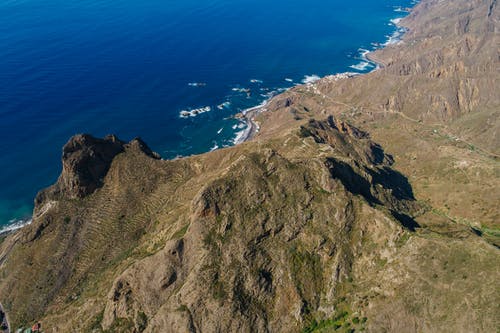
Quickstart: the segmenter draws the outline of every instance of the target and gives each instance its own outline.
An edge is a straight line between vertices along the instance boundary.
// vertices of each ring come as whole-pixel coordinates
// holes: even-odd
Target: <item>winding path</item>
[[[435,124],[427,124],[417,119],[412,118],[402,112],[393,110],[386,110],[376,109],[368,107],[363,107],[363,109],[367,110],[373,113],[395,114],[407,120],[412,122],[421,124],[425,126],[439,126],[441,131],[445,136],[452,137],[455,141],[459,141],[464,143],[480,151],[484,154],[493,159],[499,159],[500,155],[483,148],[473,143],[450,132],[447,125],[439,123]],[[313,92],[321,97],[330,101],[337,104],[351,108],[357,108],[357,106],[350,104],[345,103],[336,100],[320,91],[317,86],[313,86]],[[439,132],[437,128],[435,130]]]

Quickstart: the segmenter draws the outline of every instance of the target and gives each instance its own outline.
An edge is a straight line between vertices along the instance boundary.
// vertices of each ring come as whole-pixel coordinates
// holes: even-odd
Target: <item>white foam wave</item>
[[[362,60],[357,64],[356,64],[349,66],[351,68],[360,71],[365,71],[371,68],[377,67],[376,66],[376,64],[375,64],[367,58],[367,56],[371,51],[366,49],[360,48],[359,50],[358,48],[359,54],[356,58],[357,59]]]
[[[359,50],[358,48],[360,58],[363,60],[367,61],[367,56],[371,51],[366,49],[360,48]]]
[[[209,112],[213,109],[209,106],[205,106],[207,107],[203,107],[189,110],[185,110],[181,111],[179,115],[181,118],[185,118],[194,117],[198,115],[207,112]]]
[[[251,129],[252,128],[245,123],[241,123],[244,125],[242,130],[237,132],[236,131],[236,135],[233,141],[233,142],[235,145],[243,142],[248,136]],[[240,128],[240,126],[237,127]]]
[[[393,18],[395,19],[391,19],[390,22],[394,25],[396,26],[399,25],[400,21],[401,23],[402,18]]]
[[[255,79],[251,79],[250,82],[252,83],[256,83],[261,84],[264,82],[261,80]]]
[[[359,71],[364,71],[373,66],[368,62],[363,61],[359,63],[354,65],[349,66],[349,67]]]
[[[195,87],[201,87],[206,86],[206,83],[200,82],[191,82],[193,83],[188,83],[188,86]]]
[[[268,100],[263,101],[261,104],[260,104],[256,106],[246,109],[242,111],[242,114],[245,115],[249,112],[252,111],[262,108],[267,105]]]
[[[236,132],[235,138],[233,140],[233,144],[236,145],[245,141],[248,137],[249,136],[252,129],[252,125],[251,127],[249,123],[251,121],[247,119],[246,120],[242,120],[238,125],[235,125],[231,128],[236,129],[241,129],[241,131]],[[262,109],[266,106],[269,100],[270,99],[266,99],[260,104],[256,106],[246,109],[242,111],[242,114],[245,115],[249,112],[257,110]],[[258,128],[255,130],[258,131]]]
[[[407,8],[399,7],[401,6],[397,6],[395,7],[394,8],[394,12],[403,13],[409,13],[409,10]]]
[[[217,143],[214,143],[214,145],[211,149],[210,147],[210,151],[213,151],[219,149],[219,147]]]
[[[16,220],[18,219],[14,219],[9,221],[7,225],[3,226],[0,230],[0,234],[1,234],[14,231],[22,228],[23,227],[32,223],[32,219],[24,219]]]
[[[305,75],[303,81],[302,79],[302,83],[306,84],[310,84],[315,82],[321,79],[318,75],[312,74],[314,75]]]
[[[232,91],[243,93],[247,93],[251,91],[251,90],[247,88],[243,88],[235,87],[236,88],[232,88]]]
[[[403,34],[399,31],[397,31],[392,34],[393,35],[388,35],[386,36],[387,40],[383,45],[384,46],[395,45],[399,43],[400,43],[401,40],[400,39],[402,35]]]
[[[399,44],[401,42],[401,38],[404,34],[406,32],[406,28],[399,26],[400,23],[403,18],[400,17],[398,18],[391,19],[389,24],[397,27],[396,31],[395,31],[390,35],[386,36],[387,40],[386,42],[381,45],[383,46],[387,46]]]
[[[231,102],[227,101],[225,102],[220,104],[216,107],[220,110],[224,110],[222,109],[227,108],[231,105]]]

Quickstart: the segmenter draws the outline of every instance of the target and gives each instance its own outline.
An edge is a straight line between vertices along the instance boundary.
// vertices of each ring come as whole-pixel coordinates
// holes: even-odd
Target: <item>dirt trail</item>
[[[431,127],[439,126],[444,134],[443,135],[454,138],[455,141],[459,141],[464,143],[480,151],[484,154],[491,158],[496,160],[500,158],[500,155],[494,153],[476,145],[469,141],[462,138],[455,134],[451,133],[446,125],[442,124],[426,124],[421,121],[417,119],[412,118],[408,116],[402,112],[393,110],[383,110],[364,107],[362,108],[373,113],[390,113],[395,114],[407,120],[412,122],[421,124],[425,126],[433,126]],[[323,93],[315,86],[313,88],[313,92],[319,95],[323,98],[328,100],[334,103],[348,107],[352,109],[357,108],[357,106],[349,104],[344,103],[336,100],[329,96]],[[438,131],[437,129],[434,130]]]

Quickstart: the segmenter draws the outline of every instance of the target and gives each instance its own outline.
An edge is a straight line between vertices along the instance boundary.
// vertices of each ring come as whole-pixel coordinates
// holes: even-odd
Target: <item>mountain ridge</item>
[[[498,11],[494,1],[449,1],[423,0],[402,23],[409,29],[401,45],[389,46],[373,55],[384,62],[384,67],[367,75],[339,80],[333,77],[295,88],[272,99],[254,119],[261,127],[253,139],[237,146],[187,158],[163,162],[139,138],[127,144],[112,136],[99,140],[86,135],[74,136],[63,149],[63,171],[57,183],[37,196],[33,223],[0,242],[0,297],[13,328],[41,319],[45,328],[53,331],[118,332],[244,332],[413,331],[469,332],[498,330],[498,259],[498,146],[498,98],[494,90],[498,80],[494,47],[498,28]],[[473,139],[469,133],[481,133]]]

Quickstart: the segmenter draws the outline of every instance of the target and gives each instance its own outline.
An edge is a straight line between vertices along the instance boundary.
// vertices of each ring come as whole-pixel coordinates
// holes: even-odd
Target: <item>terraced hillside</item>
[[[238,146],[173,161],[163,161],[139,139],[126,143],[113,136],[98,139],[85,135],[74,136],[63,148],[63,170],[58,182],[38,195],[32,224],[0,241],[0,299],[13,329],[40,320],[47,332],[116,332],[496,332],[500,326],[499,215],[500,183],[499,150],[498,39],[498,10],[495,1],[423,0],[402,23],[410,29],[402,44],[390,46],[373,55],[384,67],[367,75],[345,79],[327,77],[315,84],[300,86],[274,98],[254,120],[261,128],[255,138]]]

